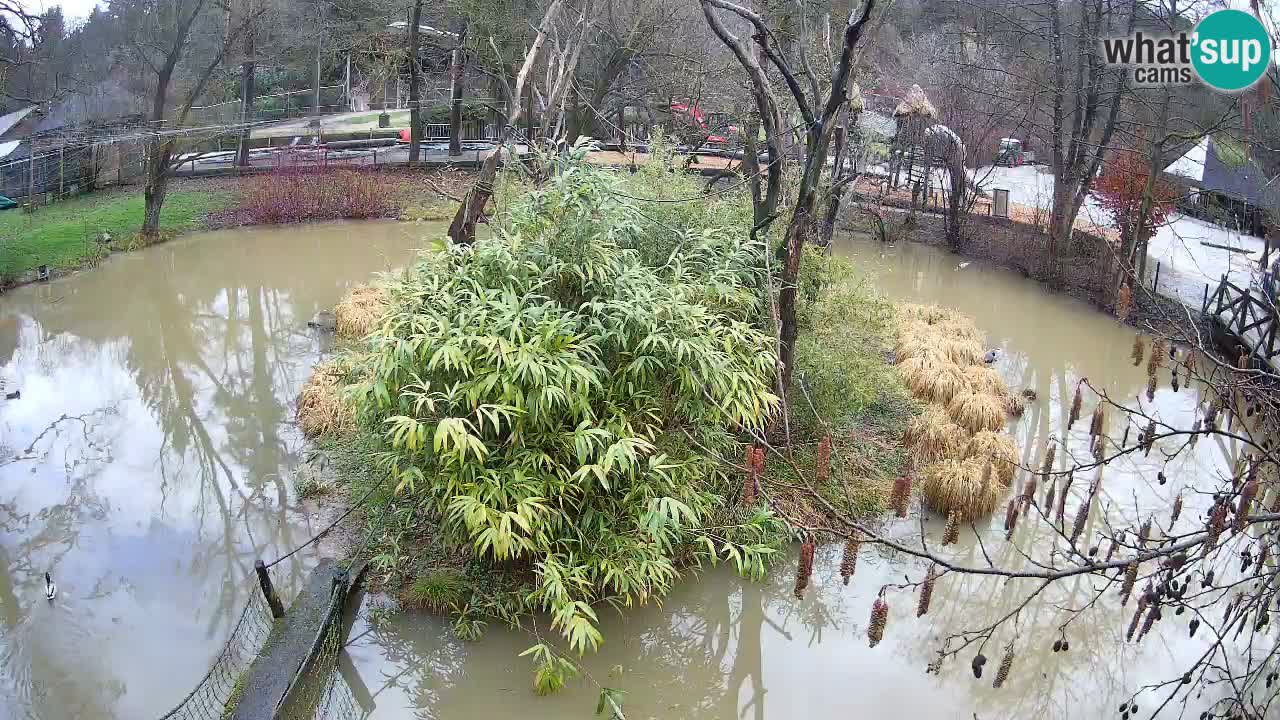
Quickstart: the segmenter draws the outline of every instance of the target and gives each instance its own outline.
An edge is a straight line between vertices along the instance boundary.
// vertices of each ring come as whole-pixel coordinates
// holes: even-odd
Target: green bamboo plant
[[[758,326],[761,248],[714,227],[676,233],[665,261],[646,264],[634,249],[653,228],[639,216],[633,200],[618,194],[618,177],[584,164],[581,145],[561,159],[546,183],[511,205],[488,239],[426,253],[389,287],[390,309],[370,338],[352,390],[363,423],[384,436],[378,465],[441,526],[442,540],[505,572],[523,570],[530,576],[527,609],[545,611],[572,651],[594,650],[601,642],[597,610],[603,603],[624,608],[662,597],[685,568],[729,560],[744,574],[760,577],[784,535],[784,524],[761,507],[738,508],[743,478],[728,476],[707,451],[736,455],[743,430],[760,430],[779,405],[770,390],[776,357],[773,340]],[[564,672],[551,651],[540,644],[530,654],[542,660],[538,676]]]

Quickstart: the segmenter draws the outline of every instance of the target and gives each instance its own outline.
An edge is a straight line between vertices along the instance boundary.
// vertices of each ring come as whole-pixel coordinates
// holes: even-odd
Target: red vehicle
[[[672,102],[670,108],[674,119],[678,117],[704,131],[724,128],[728,136],[737,135],[738,127],[727,124],[727,114],[721,113],[705,113],[699,105],[677,102]],[[730,143],[730,137],[714,133],[707,136],[706,143],[725,144]]]

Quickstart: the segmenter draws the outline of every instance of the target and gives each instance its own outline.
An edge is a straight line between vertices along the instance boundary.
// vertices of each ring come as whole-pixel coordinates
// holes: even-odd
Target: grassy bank
[[[428,175],[402,171],[358,174],[363,194],[354,193],[351,185],[336,174],[349,171],[336,168],[332,179],[340,185],[334,188],[318,182],[298,183],[298,179],[325,178],[329,175],[290,174],[291,186],[274,175],[178,180],[172,182],[161,216],[161,236],[168,238],[188,232],[236,226],[267,224],[283,219],[292,222],[324,221],[347,217],[397,217],[406,221],[430,221],[451,218],[454,205],[439,194],[440,190],[460,197],[469,182],[469,176],[459,172],[433,172]],[[16,209],[0,212],[0,291],[41,265],[48,265],[55,273],[91,266],[112,251],[132,249],[143,218],[144,200],[140,186],[100,191],[38,208],[33,214]],[[106,233],[112,239],[109,247],[99,241]]]
[[[144,201],[140,190],[122,189],[90,194],[42,207],[30,214],[17,209],[0,212],[0,287],[41,264],[56,270],[74,269],[93,262],[105,253],[97,238],[108,232],[119,248],[135,236],[142,224]],[[162,214],[162,231],[166,234],[177,234],[203,228],[205,218],[211,213],[227,208],[235,202],[236,196],[232,191],[177,187],[169,193]]]

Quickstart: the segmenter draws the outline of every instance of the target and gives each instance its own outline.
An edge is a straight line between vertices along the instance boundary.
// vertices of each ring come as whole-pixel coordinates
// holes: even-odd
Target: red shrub
[[[1149,162],[1139,153],[1132,150],[1117,150],[1104,165],[1103,171],[1093,187],[1101,205],[1113,213],[1116,228],[1125,233],[1132,230],[1131,225],[1140,209],[1149,174]],[[1146,224],[1148,232],[1164,223],[1178,195],[1177,188],[1162,178],[1157,178],[1153,186],[1152,201]]]
[[[394,200],[397,184],[384,181],[375,173],[343,168],[339,169],[288,169],[255,177],[249,184],[241,204],[250,222],[268,224],[337,219],[361,219],[394,216],[397,210]]]

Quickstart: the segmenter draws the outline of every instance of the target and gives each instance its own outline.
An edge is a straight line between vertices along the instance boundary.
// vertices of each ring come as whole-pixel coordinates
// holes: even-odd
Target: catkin
[[[1140,604],[1135,610],[1129,625],[1127,629],[1125,638],[1127,642],[1132,641],[1140,620],[1144,611],[1144,607]]]
[[[1156,375],[1150,375],[1148,378],[1146,393],[1148,401],[1153,401],[1158,385],[1158,381]]]
[[[1248,525],[1248,516],[1259,487],[1256,480],[1250,480],[1241,488],[1235,524],[1237,530],[1242,530]]]
[[[1228,505],[1224,502],[1218,502],[1210,512],[1206,530],[1207,535],[1203,545],[1204,552],[1206,555],[1215,548],[1218,540],[1226,527],[1228,512]]]
[[[1156,431],[1156,423],[1153,419],[1149,421],[1142,439],[1144,452],[1149,453],[1152,448]]]
[[[1133,345],[1131,351],[1131,356],[1134,367],[1138,367],[1141,363],[1144,355],[1144,343],[1141,335],[1135,336]]]
[[[1183,500],[1180,492],[1176,497],[1173,506],[1171,516],[1171,522],[1175,522],[1179,519],[1183,505]]]
[[[1137,562],[1131,562],[1126,566],[1124,579],[1121,588],[1121,594],[1122,606],[1126,604],[1131,595],[1137,579],[1139,566]]]
[[[1202,430],[1202,418],[1197,418],[1193,424],[1189,441],[1191,447],[1194,447]]]
[[[1082,533],[1088,518],[1093,497],[1091,492],[1081,504],[1075,517],[1070,537],[1070,541],[1074,544]]]
[[[948,513],[947,520],[943,536],[943,545],[949,545],[958,542],[960,530],[960,515],[958,511],[953,510]]]
[[[1056,516],[1056,522],[1060,525],[1064,524],[1065,520],[1065,507],[1070,488],[1073,481],[1074,471],[1074,467],[1068,471],[1064,481],[1063,486],[1059,495]]]
[[[1145,548],[1150,537],[1152,522],[1149,517],[1140,527],[1137,544],[1140,551]]]
[[[846,541],[840,568],[840,572],[844,585],[848,585],[855,572],[858,556],[860,550],[861,542],[860,534],[856,530]]]
[[[1013,663],[1014,657],[1013,643],[1011,641],[1006,647],[1005,653],[1002,659],[993,683],[993,688],[999,689],[1007,679]]]
[[[807,540],[801,544],[794,594],[797,599],[801,599],[811,577],[812,571],[815,547],[812,540]]]
[[[885,628],[887,623],[889,611],[889,607],[882,597],[877,597],[873,605],[867,631],[869,642],[869,647],[873,648],[882,640]]]
[[[1154,622],[1161,614],[1159,602],[1157,602],[1151,605],[1148,609],[1144,620],[1137,636],[1137,641],[1141,641],[1147,634],[1150,630]]]
[[[1148,374],[1153,374],[1160,368],[1164,366],[1166,358],[1168,354],[1168,342],[1165,338],[1157,337],[1152,341],[1151,352],[1148,361]]]
[[[907,517],[911,492],[912,481],[909,476],[903,475],[896,479],[893,489],[890,502],[891,506],[895,511],[897,517],[902,518]]]
[[[1090,435],[1096,437],[1103,433],[1105,422],[1105,403],[1099,402],[1095,409],[1091,420]]]
[[[1056,489],[1056,481],[1050,481],[1046,491],[1042,506],[1047,513],[1051,513],[1055,507]]]
[[[1082,389],[1080,383],[1077,383],[1070,410],[1068,428],[1072,427],[1079,418],[1082,404]]]
[[[1009,499],[1006,509],[1004,528],[1006,531],[1011,533],[1013,527],[1016,522],[1017,512],[1017,498]]]
[[[1047,480],[1052,472],[1055,460],[1056,452],[1056,443],[1050,441],[1046,450],[1041,469],[1041,473]]]
[[[1217,417],[1220,410],[1218,401],[1215,399],[1210,401],[1204,417],[1204,428],[1208,431],[1215,431],[1217,427]]]
[[[1035,475],[1030,475],[1027,479],[1024,488],[1022,499],[1022,512],[1024,516],[1028,513],[1030,508],[1035,504],[1035,496],[1037,489],[1037,479]]]
[[[756,493],[757,489],[756,479],[753,472],[745,478],[742,489],[740,502],[743,507],[750,508],[755,506],[757,497]]]
[[[917,610],[917,617],[924,616],[928,612],[934,585],[936,578],[936,564],[931,564],[927,571],[926,576],[920,588],[920,595]]]
[[[832,441],[830,435],[825,435],[818,445],[816,461],[816,479],[820,486],[826,483],[830,476],[830,461],[832,449]]]

